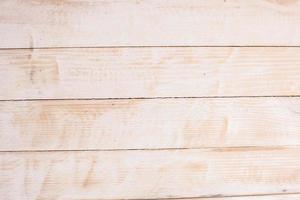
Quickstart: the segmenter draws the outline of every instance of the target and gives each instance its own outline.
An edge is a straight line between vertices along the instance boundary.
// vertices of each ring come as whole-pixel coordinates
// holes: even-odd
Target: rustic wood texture
[[[147,200],[300,200],[300,0],[137,0],[0,0],[0,200]]]
[[[249,96],[282,95],[300,95],[300,48],[289,48],[251,47],[247,48],[215,47],[205,48],[118,48],[64,49],[4,50],[0,51],[0,99],[37,99],[100,98],[167,97],[208,96]]]
[[[0,150],[43,150],[116,149],[188,148],[211,147],[254,146],[300,145],[300,98],[280,98],[240,98],[200,99],[166,99],[124,100],[87,100],[65,101],[40,101],[0,102]]]
[[[299,24],[300,18],[300,3],[296,0],[253,0],[249,1],[231,0],[166,0],[162,1],[150,0],[100,0],[61,0],[25,0],[0,0],[0,48],[68,47],[97,46],[159,46],[184,45],[300,45],[300,28]]]
[[[139,151],[74,152],[52,152],[0,153],[0,162],[1,166],[0,175],[0,191],[2,198],[7,200],[18,199],[116,199],[150,199],[179,197],[201,197],[219,195],[219,196],[263,194],[300,192],[300,148],[219,148],[207,150]]]

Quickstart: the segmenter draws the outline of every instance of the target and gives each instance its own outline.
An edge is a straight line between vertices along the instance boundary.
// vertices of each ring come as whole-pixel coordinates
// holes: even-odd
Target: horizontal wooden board
[[[94,98],[156,97],[214,96],[243,96],[288,95],[300,95],[300,48],[254,48],[207,47],[205,48],[108,48],[52,49],[17,50],[0,50],[0,99],[29,99]]]
[[[268,0],[264,1],[258,0],[245,1],[235,0],[166,0],[162,1],[152,0],[85,0],[67,0],[63,1],[55,0],[0,0],[0,48],[66,47],[97,46],[160,46],[183,45],[300,45],[300,28],[299,24],[300,18],[300,3],[296,0]]]
[[[300,148],[218,148],[209,150],[124,151],[76,152],[52,152],[0,153],[0,193],[3,199],[9,200],[14,199],[26,199],[30,200],[37,199],[145,199],[194,197],[244,195],[300,192]]]
[[[4,151],[15,150],[53,150],[57,149],[64,150],[95,149],[144,149],[177,148],[223,147],[236,146],[265,146],[288,145],[300,145],[300,98],[222,98],[218,99],[160,99],[128,100],[100,100],[28,101],[0,102],[0,149]]]

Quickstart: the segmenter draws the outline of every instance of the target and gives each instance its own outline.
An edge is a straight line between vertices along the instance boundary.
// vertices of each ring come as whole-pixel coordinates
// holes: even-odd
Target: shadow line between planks
[[[228,99],[241,98],[296,98],[300,97],[300,95],[259,95],[257,96],[253,95],[251,96],[191,96],[187,97],[175,96],[170,96],[162,97],[164,96],[158,97],[129,97],[115,98],[111,97],[103,98],[44,98],[24,99],[0,99],[0,102],[15,101],[69,101],[88,100],[137,100],[146,100],[165,99],[220,99],[224,98]]]

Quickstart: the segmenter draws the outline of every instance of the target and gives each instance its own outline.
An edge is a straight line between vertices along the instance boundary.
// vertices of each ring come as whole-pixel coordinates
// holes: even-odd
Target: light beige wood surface
[[[90,0],[0,0],[0,200],[11,200],[164,200],[300,200],[300,0]]]
[[[0,149],[4,151],[15,150],[53,150],[58,149],[62,150],[97,149],[140,149],[219,147],[242,146],[266,146],[289,145],[300,145],[300,98],[283,98],[241,98],[199,99],[176,99],[110,100],[40,101],[0,102]]]
[[[4,50],[0,51],[0,99],[24,99],[99,98],[170,97],[208,96],[249,96],[282,95],[300,95],[300,48],[272,48],[268,47],[262,48],[251,47],[247,48],[215,47],[205,48],[118,48],[64,49]]]
[[[76,0],[66,0],[62,1],[56,0],[0,0],[0,48],[64,47],[101,46],[159,46],[184,45],[300,45],[300,28],[299,24],[300,18],[300,3],[296,0],[253,0],[249,1],[235,0],[166,0],[162,1],[154,0]]]
[[[55,152],[1,153],[0,158],[1,165],[0,176],[0,190],[3,199],[9,200],[14,199],[128,199],[150,199],[179,197],[200,197],[218,195],[228,196],[233,195],[245,195],[300,192],[300,148],[263,148],[219,148],[208,150],[177,150],[155,151],[117,151],[75,152]]]

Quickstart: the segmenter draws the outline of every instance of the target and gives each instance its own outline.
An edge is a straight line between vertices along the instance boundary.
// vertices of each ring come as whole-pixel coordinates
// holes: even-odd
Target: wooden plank
[[[24,50],[0,50],[0,99],[28,99],[95,98],[153,97],[159,97],[216,96],[300,95],[300,48],[257,48],[253,47],[245,48],[216,47],[210,48],[114,48],[46,49]]]
[[[0,153],[0,193],[3,199],[85,199],[146,199],[194,197],[201,197],[221,195],[225,196],[236,195],[247,195],[277,193],[300,192],[300,163],[299,148],[279,148],[233,148],[202,150],[130,151],[52,152]]]
[[[59,1],[55,0],[0,0],[0,48],[66,47],[95,46],[155,46],[188,45],[300,45],[300,2],[295,0],[281,1],[270,0],[266,1],[256,0],[249,1],[229,0],[166,0],[162,1],[150,0],[118,0],[114,1],[106,0],[90,0],[86,1],[78,0]]]
[[[108,100],[42,101],[0,102],[0,150],[6,151],[13,150],[53,150],[58,149],[62,150],[95,149],[148,149],[171,148],[190,148],[209,147],[254,146],[300,145],[300,98],[222,98],[218,99],[160,99],[128,100]]]

